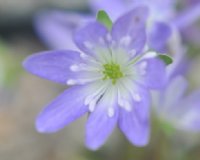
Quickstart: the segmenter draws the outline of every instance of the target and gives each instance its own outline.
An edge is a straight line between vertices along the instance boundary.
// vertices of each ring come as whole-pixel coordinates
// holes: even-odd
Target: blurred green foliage
[[[113,24],[110,18],[106,12],[102,10],[100,10],[97,14],[97,20],[105,26],[110,30],[111,30]]]
[[[19,56],[21,55],[17,53],[13,53],[13,51],[11,51],[6,43],[1,40],[0,41],[0,85],[1,87],[5,86],[8,87],[12,85],[20,76],[22,70],[21,65],[22,56]]]

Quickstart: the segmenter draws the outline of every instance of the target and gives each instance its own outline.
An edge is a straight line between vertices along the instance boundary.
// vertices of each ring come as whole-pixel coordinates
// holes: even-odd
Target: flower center
[[[105,80],[107,79],[111,79],[113,84],[115,84],[117,80],[118,79],[124,76],[123,75],[123,74],[120,69],[120,65],[116,64],[112,62],[113,63],[105,64],[103,65],[104,69],[103,71],[104,77],[103,79]]]

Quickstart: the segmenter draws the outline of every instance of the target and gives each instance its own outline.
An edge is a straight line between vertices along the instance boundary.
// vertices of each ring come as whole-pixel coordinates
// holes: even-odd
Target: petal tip
[[[97,151],[100,147],[97,143],[93,143],[89,142],[86,140],[85,145],[88,149],[93,151]]]
[[[130,143],[131,142],[134,146],[139,147],[144,147],[148,145],[149,143],[149,135],[146,135],[146,137],[140,138],[139,137],[136,139],[131,139],[127,137]]]
[[[96,151],[100,148],[99,147],[86,145],[87,148],[92,151]]]
[[[30,56],[29,56],[23,60],[22,63],[23,68],[27,70],[28,69]]]
[[[35,127],[37,131],[37,132],[42,133],[47,133],[46,127],[43,126],[45,125],[42,125],[37,119],[35,123]]]
[[[134,142],[134,145],[138,147],[144,147],[148,145],[149,141],[149,139],[146,140],[138,142]]]
[[[58,131],[55,129],[50,125],[48,124],[50,123],[46,123],[43,121],[41,121],[40,117],[38,117],[35,122],[35,127],[37,131],[37,132],[45,134],[43,133],[54,133]]]

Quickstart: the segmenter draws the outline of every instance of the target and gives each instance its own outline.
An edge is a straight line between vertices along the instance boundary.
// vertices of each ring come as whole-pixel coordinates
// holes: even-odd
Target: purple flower
[[[174,128],[188,132],[199,132],[200,130],[200,119],[199,115],[200,111],[200,101],[199,99],[200,95],[200,91],[198,90],[193,92],[189,94],[186,94],[187,88],[188,85],[186,80],[181,76],[176,76],[170,81],[169,82],[165,89],[161,91],[161,92],[154,95],[154,108],[156,112],[158,117],[162,120],[168,123]]]
[[[79,52],[70,50],[52,51],[42,52],[31,56],[26,59],[23,64],[27,71],[44,78],[63,84],[72,86],[59,96],[44,109],[39,115],[36,121],[36,127],[39,132],[50,133],[55,132],[61,129],[84,114],[89,112],[89,117],[86,126],[86,143],[87,147],[94,150],[99,148],[106,140],[111,133],[113,129],[117,124],[129,141],[136,146],[143,146],[148,143],[149,135],[149,108],[150,104],[149,89],[158,89],[164,86],[165,80],[165,65],[160,59],[156,58],[156,53],[144,50],[146,41],[145,28],[145,23],[148,15],[146,7],[138,7],[118,19],[113,25],[111,32],[101,24],[97,22],[91,22],[76,32],[74,40],[81,51]]]

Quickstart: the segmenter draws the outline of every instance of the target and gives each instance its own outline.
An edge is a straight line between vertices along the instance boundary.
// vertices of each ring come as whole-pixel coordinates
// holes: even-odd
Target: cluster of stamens
[[[112,80],[112,84],[116,84],[117,79],[121,78],[123,77],[123,73],[121,72],[120,65],[116,64],[112,62],[113,63],[105,64],[103,66],[104,70],[103,71],[104,76],[103,80],[110,79]]]

